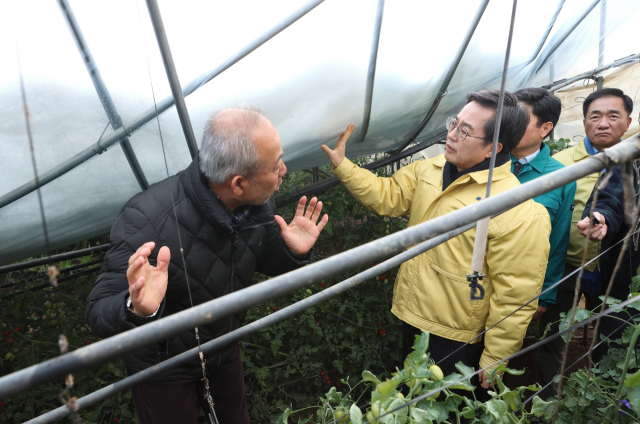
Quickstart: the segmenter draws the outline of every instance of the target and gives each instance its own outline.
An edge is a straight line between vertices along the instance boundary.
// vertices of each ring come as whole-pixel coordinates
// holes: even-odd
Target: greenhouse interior
[[[622,346],[596,366],[590,355],[598,342],[599,319],[616,310],[639,314],[640,278],[634,273],[628,298],[616,299],[604,282],[602,308],[590,312],[584,302],[562,313],[553,337],[565,343],[556,399],[538,397],[535,350],[551,340],[532,312],[522,321],[526,332],[508,365],[493,365],[488,400],[475,399],[469,386],[486,372],[462,365],[445,378],[427,349],[443,336],[423,327],[408,358],[403,357],[408,322],[396,313],[398,284],[410,260],[473,229],[469,254],[457,256],[469,276],[489,272],[470,263],[495,229],[491,224],[547,192],[591,175],[601,176],[593,197],[620,174],[609,171],[620,164],[625,196],[638,188],[631,175],[640,155],[640,38],[640,0],[454,0],[449,2],[364,0],[188,1],[147,0],[123,1],[5,1],[0,20],[0,114],[0,152],[5,159],[0,169],[0,317],[7,349],[0,352],[0,422],[165,423],[141,408],[137,390],[180,367],[192,366],[191,380],[207,383],[200,405],[173,423],[258,423],[411,423],[638,422],[640,418],[640,364],[635,347],[640,324],[632,320],[619,341]],[[180,308],[142,325],[122,325],[115,335],[103,338],[90,325],[87,297],[115,255],[115,231],[128,203],[189,168],[207,136],[205,129],[217,110],[257,106],[278,132],[286,172],[273,199],[285,221],[294,219],[296,202],[317,196],[330,217],[311,260],[303,263],[292,249],[287,257],[299,264],[278,276],[248,268],[250,285],[202,300],[191,285]],[[562,103],[559,118],[544,141],[553,151],[587,144],[585,99],[605,88],[620,89],[630,100],[633,109],[620,143],[607,152],[512,189],[511,194],[489,194],[471,207],[460,201],[450,214],[407,225],[408,212],[386,215],[355,195],[321,146],[334,147],[350,123],[356,125],[346,144],[346,158],[382,179],[446,156],[450,117],[461,116],[469,93],[490,90],[501,94],[497,111],[502,111],[505,94],[532,87],[545,89]],[[244,415],[228,419],[226,401],[211,402],[211,393],[226,391],[206,371],[222,348],[236,344],[242,356]],[[133,373],[127,354],[186,332],[192,337],[185,351],[157,359],[151,368]],[[530,300],[495,294],[487,287],[487,298],[511,299],[504,316],[531,308],[545,292]],[[200,342],[197,327],[229,320],[228,332]],[[183,238],[168,270],[198,280],[181,256]],[[624,197],[625,228],[636,226],[638,206]],[[630,230],[622,242],[634,261],[638,243]],[[577,267],[576,300],[583,272],[593,273],[584,259]],[[488,175],[500,173],[494,148]],[[172,191],[170,219],[179,220]],[[227,317],[244,315],[236,329]],[[588,231],[601,224],[592,212]],[[510,264],[513,276],[528,263]],[[504,125],[498,121],[493,147]],[[459,349],[479,346],[475,338]],[[529,257],[538,249],[531,238]]]

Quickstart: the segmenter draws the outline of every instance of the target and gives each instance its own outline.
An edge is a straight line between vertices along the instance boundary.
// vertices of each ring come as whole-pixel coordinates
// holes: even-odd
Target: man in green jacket
[[[519,101],[524,104],[529,113],[530,120],[526,133],[518,145],[511,153],[512,171],[522,184],[539,177],[563,168],[562,164],[550,156],[550,150],[543,141],[557,124],[561,111],[561,101],[548,90],[541,88],[525,88],[514,93]],[[549,258],[542,290],[545,290],[560,280],[564,272],[570,233],[573,204],[577,185],[573,182],[545,194],[535,197],[534,201],[544,206],[549,214],[551,222],[550,247]],[[542,333],[548,323],[558,321],[560,310],[555,306],[557,287],[539,298],[538,308],[532,319],[539,319],[540,328]],[[536,363],[537,382],[543,386],[550,382],[556,373],[554,368],[547,365],[556,362],[555,351],[544,345],[537,352]]]

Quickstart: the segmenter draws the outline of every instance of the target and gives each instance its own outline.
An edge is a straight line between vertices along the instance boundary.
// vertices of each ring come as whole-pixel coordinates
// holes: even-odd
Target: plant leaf
[[[362,413],[359,407],[354,403],[350,407],[349,411],[350,419],[352,424],[362,424]]]
[[[335,387],[331,387],[331,389],[325,395],[327,399],[330,403],[335,404],[340,403],[342,399],[342,393],[337,391]]]
[[[362,372],[362,377],[363,381],[373,382],[376,386],[381,383],[380,381],[374,374],[367,370],[366,370]]]

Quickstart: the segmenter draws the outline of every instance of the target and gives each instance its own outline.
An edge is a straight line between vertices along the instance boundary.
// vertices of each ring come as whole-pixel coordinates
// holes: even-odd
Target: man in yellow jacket
[[[410,354],[415,335],[423,329],[431,333],[429,351],[437,363],[494,324],[506,317],[541,291],[549,253],[550,218],[545,208],[531,199],[490,220],[482,284],[486,294],[484,300],[472,301],[466,276],[470,269],[476,229],[472,229],[403,264],[395,281],[392,311],[403,323],[403,355]],[[447,125],[448,132],[445,153],[432,159],[414,162],[387,178],[378,177],[369,171],[358,167],[345,157],[346,142],[354,128],[351,124],[333,149],[322,146],[334,167],[333,172],[356,200],[377,213],[393,217],[409,215],[409,227],[464,207],[476,205],[486,195],[486,191],[499,92],[492,90],[468,94],[466,105],[455,118],[448,118]],[[534,301],[509,317],[479,338],[439,364],[445,375],[455,371],[454,365],[459,361],[476,368],[488,366],[520,350],[527,327],[538,304]],[[510,171],[510,152],[522,138],[528,124],[528,112],[511,93],[506,93],[492,185],[492,196],[521,185]],[[481,385],[487,389],[489,385],[484,372],[479,375]]]

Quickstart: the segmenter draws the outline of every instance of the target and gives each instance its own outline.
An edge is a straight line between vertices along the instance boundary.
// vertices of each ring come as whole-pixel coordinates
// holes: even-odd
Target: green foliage
[[[561,151],[569,147],[570,139],[566,139],[562,138],[557,140],[551,139],[550,139],[544,142],[549,148],[551,151],[551,155],[553,155],[560,151]]]

